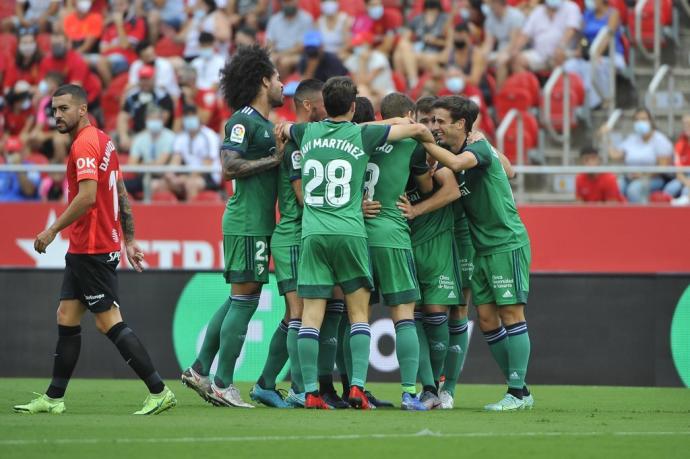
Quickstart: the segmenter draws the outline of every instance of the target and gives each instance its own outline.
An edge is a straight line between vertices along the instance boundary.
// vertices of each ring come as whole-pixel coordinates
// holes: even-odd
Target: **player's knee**
[[[524,312],[523,308],[518,306],[513,306],[509,307],[504,307],[499,310],[499,314],[502,322],[505,326],[514,324],[520,322],[525,321]]]

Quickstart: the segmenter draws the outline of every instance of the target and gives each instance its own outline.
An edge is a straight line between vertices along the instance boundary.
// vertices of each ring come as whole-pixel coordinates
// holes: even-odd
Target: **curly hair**
[[[233,110],[237,110],[252,103],[259,93],[261,88],[263,78],[271,79],[276,71],[269,54],[268,50],[257,45],[240,47],[237,52],[221,71],[220,80],[220,87],[226,102]]]

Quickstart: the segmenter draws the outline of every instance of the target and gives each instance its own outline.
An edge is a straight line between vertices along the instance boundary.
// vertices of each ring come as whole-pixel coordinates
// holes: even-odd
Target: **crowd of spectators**
[[[79,83],[86,89],[92,121],[112,135],[125,162],[132,164],[166,164],[217,165],[220,137],[230,112],[218,91],[218,73],[240,45],[268,44],[285,85],[286,105],[273,113],[276,118],[294,119],[291,96],[299,79],[350,75],[378,113],[379,100],[392,91],[403,91],[415,98],[425,95],[464,94],[481,105],[480,127],[490,138],[500,118],[491,108],[498,92],[511,75],[532,71],[543,83],[552,69],[561,65],[581,78],[592,110],[612,103],[608,92],[611,65],[621,70],[627,64],[619,10],[606,0],[474,0],[5,0],[0,7],[0,150],[0,162],[64,162],[69,141],[53,129],[49,94],[62,83]],[[637,113],[635,131],[609,155],[631,165],[671,163],[673,156],[672,144],[655,126],[648,112]],[[5,174],[0,176],[0,199],[65,199],[61,174]],[[219,174],[167,175],[152,177],[151,186],[154,191],[174,194],[178,199],[193,199],[203,191],[225,189]],[[688,177],[625,177],[621,179],[622,194],[631,202],[643,202],[650,192],[663,191],[674,197],[688,196]],[[676,163],[688,164],[688,124],[676,150]],[[135,197],[142,196],[142,177],[130,176],[126,184]],[[613,31],[596,50],[589,46],[604,26]],[[608,40],[615,40],[615,58],[608,59]]]

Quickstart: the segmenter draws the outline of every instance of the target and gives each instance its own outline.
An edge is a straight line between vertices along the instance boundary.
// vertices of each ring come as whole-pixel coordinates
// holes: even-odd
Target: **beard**
[[[63,120],[62,122],[58,124],[56,122],[56,129],[59,133],[63,134],[68,133],[72,131],[75,125],[75,124],[70,125],[70,124]]]

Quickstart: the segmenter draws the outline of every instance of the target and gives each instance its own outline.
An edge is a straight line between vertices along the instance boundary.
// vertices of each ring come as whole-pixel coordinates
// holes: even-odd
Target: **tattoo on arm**
[[[125,242],[130,242],[134,240],[134,236],[135,230],[134,225],[134,221],[127,191],[124,184],[123,180],[119,179],[117,183],[119,208],[121,225],[125,240]]]
[[[220,151],[224,176],[226,180],[230,180],[238,178],[242,178],[254,175],[277,166],[280,164],[281,159],[280,155],[275,154],[255,160],[248,160],[241,157],[239,153],[231,150],[224,149]]]

